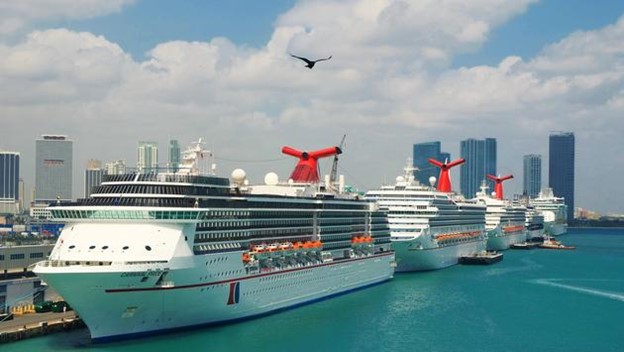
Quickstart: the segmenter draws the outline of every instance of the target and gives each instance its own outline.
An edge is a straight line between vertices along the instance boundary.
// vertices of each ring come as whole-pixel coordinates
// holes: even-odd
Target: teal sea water
[[[503,262],[488,266],[456,266],[436,272],[399,274],[390,282],[342,296],[261,318],[227,326],[201,329],[109,344],[91,344],[86,330],[62,333],[0,346],[0,351],[174,351],[178,350],[221,351],[498,351],[624,351],[624,229],[571,229],[568,234],[560,238],[565,244],[578,246],[575,251],[536,250],[506,250]]]

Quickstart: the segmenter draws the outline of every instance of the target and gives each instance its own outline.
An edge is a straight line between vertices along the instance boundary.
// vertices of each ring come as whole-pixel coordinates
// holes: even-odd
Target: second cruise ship
[[[409,160],[402,176],[397,177],[394,185],[386,185],[366,193],[368,199],[376,201],[381,209],[387,211],[392,244],[396,254],[398,272],[433,270],[447,267],[458,263],[460,257],[471,255],[484,250],[486,246],[485,223],[485,206],[471,202],[456,199],[452,193],[436,190],[433,186],[436,180],[432,177],[431,186],[421,185],[414,177],[415,169]]]

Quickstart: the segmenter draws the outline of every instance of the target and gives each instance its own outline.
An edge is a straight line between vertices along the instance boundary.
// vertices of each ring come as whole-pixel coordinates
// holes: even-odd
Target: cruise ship
[[[512,244],[525,242],[527,238],[526,221],[526,207],[511,202],[507,200],[502,199],[503,195],[502,188],[498,188],[498,192],[495,191],[492,196],[487,193],[488,186],[484,182],[475,199],[480,203],[486,205],[487,209],[486,214],[487,246],[487,250],[504,250],[509,249]]]
[[[366,193],[366,197],[377,202],[380,208],[387,211],[391,234],[391,241],[396,254],[398,272],[433,270],[444,268],[458,263],[460,257],[471,255],[484,250],[486,246],[485,225],[485,206],[455,199],[452,193],[439,191],[434,188],[435,176],[431,180],[431,187],[422,185],[414,177],[415,169],[409,160],[402,176],[397,177],[394,185],[386,185]]]
[[[250,186],[243,170],[235,169],[230,179],[201,172],[200,162],[208,152],[198,143],[184,152],[180,171],[173,173],[136,173],[106,176],[90,197],[69,205],[58,205],[50,208],[52,216],[66,225],[48,259],[35,265],[34,272],[59,293],[77,312],[89,328],[92,340],[98,342],[149,335],[192,327],[216,325],[257,317],[384,282],[392,278],[396,264],[386,217],[375,203],[341,191],[345,186],[329,187],[319,182],[315,159],[341,152],[338,146],[307,154],[284,146],[283,153],[300,156],[300,161],[288,182],[279,182],[276,174],[268,173],[264,185]]]
[[[555,196],[551,188],[543,188],[536,198],[530,200],[530,204],[536,209],[542,212],[544,219],[544,223],[545,233],[550,236],[558,236],[567,233],[567,206],[564,201],[564,198]]]
[[[526,220],[527,240],[531,241],[531,240],[543,238],[545,229],[544,228],[544,217],[542,212],[528,205],[526,213]]]

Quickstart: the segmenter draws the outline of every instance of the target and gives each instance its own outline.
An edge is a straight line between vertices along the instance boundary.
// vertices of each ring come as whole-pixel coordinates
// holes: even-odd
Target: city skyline
[[[214,152],[218,175],[228,176],[234,168],[244,168],[251,182],[261,182],[267,172],[274,171],[284,180],[295,165],[279,152],[284,145],[312,150],[338,144],[343,134],[347,135],[339,167],[349,184],[365,191],[394,179],[411,153],[412,145],[420,141],[440,141],[451,155],[460,156],[458,141],[474,136],[491,136],[497,139],[498,155],[497,173],[517,176],[505,185],[507,194],[522,194],[522,156],[539,153],[548,164],[548,137],[552,131],[563,130],[576,133],[575,205],[605,213],[624,213],[624,202],[601,176],[624,174],[624,161],[621,157],[624,104],[624,3],[611,1],[594,4],[580,0],[438,2],[416,3],[393,1],[278,0],[267,4],[241,0],[226,4],[212,2],[120,1],[89,0],[92,6],[54,0],[43,2],[8,2],[0,15],[0,20],[13,25],[0,28],[0,114],[4,120],[0,148],[19,152],[27,196],[34,185],[36,137],[50,133],[69,135],[74,142],[74,165],[83,165],[88,159],[136,161],[136,141],[156,140],[162,148],[174,137],[183,146],[201,137]],[[288,54],[333,58],[309,70]],[[74,195],[82,194],[82,182],[73,182]],[[82,180],[82,169],[74,167],[73,180]],[[331,166],[321,162],[322,173],[328,173]]]

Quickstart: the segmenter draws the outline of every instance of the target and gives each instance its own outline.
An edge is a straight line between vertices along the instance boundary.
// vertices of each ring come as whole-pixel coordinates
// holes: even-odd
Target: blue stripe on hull
[[[389,277],[380,281],[344,291],[317,298],[311,300],[298,303],[288,306],[279,308],[258,314],[229,320],[225,320],[217,322],[205,323],[165,329],[119,335],[109,336],[96,338],[92,338],[91,341],[95,343],[104,343],[142,337],[146,337],[166,333],[170,333],[194,329],[226,325],[260,318],[306,305],[322,301],[360,290],[378,285],[387,282],[393,278]]]

